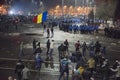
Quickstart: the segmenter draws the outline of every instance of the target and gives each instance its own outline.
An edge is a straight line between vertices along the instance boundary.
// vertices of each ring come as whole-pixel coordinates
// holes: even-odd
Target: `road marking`
[[[0,60],[9,60],[14,61],[18,61],[19,59],[7,58],[0,58]],[[22,59],[22,61],[27,62],[35,62],[35,60],[32,60]],[[59,64],[59,62],[55,62],[53,61],[54,64]],[[43,61],[46,62],[50,63],[50,61]]]
[[[120,43],[120,41],[117,42]]]
[[[28,43],[23,45],[25,46],[23,47],[28,48],[33,48],[32,43]],[[41,48],[46,48],[46,43],[42,43],[40,44]]]
[[[18,61],[19,59],[7,58],[0,58],[0,60],[9,60],[14,61]],[[32,60],[22,59],[22,61],[28,62],[26,61],[33,62],[36,60]]]
[[[46,69],[41,69],[40,73],[41,71],[42,75],[43,73],[47,74],[47,73],[51,75],[55,75],[59,75],[59,70],[53,70],[55,69],[51,70],[50,69],[48,70],[49,69],[44,70]],[[15,70],[15,68],[10,68],[0,67],[1,70]],[[36,70],[30,69],[31,72],[38,72],[38,70]],[[52,73],[53,74],[51,74],[51,73]]]
[[[115,43],[111,43],[111,45],[118,45]]]
[[[120,51],[110,49],[110,51],[117,52],[119,52],[120,54]]]
[[[17,36],[21,34],[19,33],[8,33],[10,34],[6,34],[12,36]]]

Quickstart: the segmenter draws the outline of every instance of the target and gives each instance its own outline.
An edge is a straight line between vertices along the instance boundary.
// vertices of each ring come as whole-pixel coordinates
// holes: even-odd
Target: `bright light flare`
[[[9,12],[10,15],[12,15],[16,13],[12,10],[10,11]]]
[[[10,11],[10,14],[13,14],[13,11]]]

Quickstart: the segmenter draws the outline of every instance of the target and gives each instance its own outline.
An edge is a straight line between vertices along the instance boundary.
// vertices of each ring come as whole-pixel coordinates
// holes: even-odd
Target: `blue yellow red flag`
[[[46,11],[44,12],[40,14],[39,14],[33,18],[33,22],[37,23],[38,24],[43,22],[47,20],[47,16],[48,12]]]

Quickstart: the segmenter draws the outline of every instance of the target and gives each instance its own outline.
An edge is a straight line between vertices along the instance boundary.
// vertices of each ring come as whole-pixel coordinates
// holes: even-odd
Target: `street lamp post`
[[[96,13],[96,5],[94,4],[93,8],[94,18],[94,24],[95,22],[95,21],[96,17],[95,19]]]
[[[75,10],[74,10],[76,14],[77,8],[77,0],[75,0]]]
[[[95,21],[96,9],[95,0],[92,0],[93,10],[93,20],[95,26]]]
[[[62,0],[62,17],[64,14],[63,12],[64,0]]]
[[[75,0],[75,9],[77,6],[77,0]]]
[[[85,0],[83,0],[83,9],[85,9]],[[85,20],[85,11],[83,11],[83,12],[84,22]]]

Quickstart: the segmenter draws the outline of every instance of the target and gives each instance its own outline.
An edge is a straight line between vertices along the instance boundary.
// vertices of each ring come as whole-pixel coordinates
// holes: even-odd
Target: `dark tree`
[[[114,20],[117,21],[115,20],[120,19],[120,0],[117,0],[116,10],[115,11],[114,16]]]

